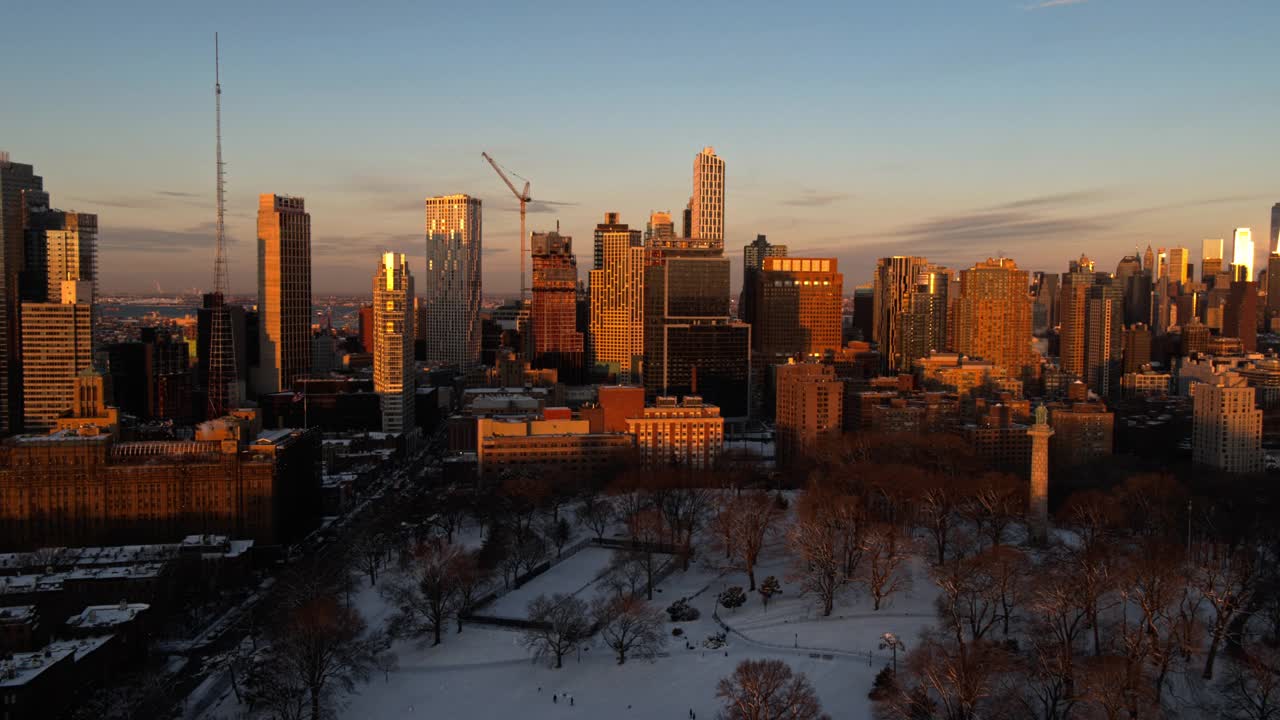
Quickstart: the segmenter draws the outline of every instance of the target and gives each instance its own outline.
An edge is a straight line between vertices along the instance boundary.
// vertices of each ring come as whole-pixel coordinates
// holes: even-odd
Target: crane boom
[[[520,299],[522,306],[526,296],[526,259],[528,252],[526,244],[527,240],[525,227],[527,203],[531,200],[529,192],[530,188],[530,182],[526,181],[522,192],[518,190],[503,171],[497,162],[485,152],[482,152],[482,156],[493,168],[519,201],[520,221]]]
[[[519,201],[524,202],[531,200],[529,196],[529,183],[526,181],[524,192],[520,192],[510,180],[493,158],[487,155],[487,152],[482,152],[482,156],[493,168]]]

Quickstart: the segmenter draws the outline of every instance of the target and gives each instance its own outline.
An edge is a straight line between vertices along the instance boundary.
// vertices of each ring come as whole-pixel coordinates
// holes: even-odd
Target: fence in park
[[[672,574],[679,564],[676,557],[682,549],[672,544],[588,537],[564,548],[557,557],[543,562],[516,578],[509,584],[482,597],[475,603],[472,610],[461,617],[464,622],[516,629],[545,629],[547,624],[526,619],[484,614],[483,610],[511,592],[520,588],[557,565],[569,559],[587,547],[597,547],[602,549],[647,552],[672,556],[664,562],[654,574],[652,581],[653,588]],[[568,594],[572,596],[607,576],[610,570],[606,568],[585,585]],[[646,583],[645,592],[650,591],[650,584]]]

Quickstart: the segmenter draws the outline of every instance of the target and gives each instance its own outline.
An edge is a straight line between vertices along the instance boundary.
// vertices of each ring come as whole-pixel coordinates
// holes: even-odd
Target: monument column
[[[1028,516],[1033,538],[1039,541],[1047,540],[1048,520],[1048,477],[1049,467],[1048,450],[1049,438],[1055,433],[1047,420],[1047,409],[1042,405],[1037,408],[1035,415],[1036,423],[1027,431],[1032,439]]]

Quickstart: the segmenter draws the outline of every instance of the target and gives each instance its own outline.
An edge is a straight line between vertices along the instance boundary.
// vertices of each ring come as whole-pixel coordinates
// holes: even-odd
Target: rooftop
[[[123,601],[116,605],[108,605],[88,606],[80,613],[67,618],[66,625],[84,629],[93,629],[113,627],[133,621],[139,615],[149,609],[150,605],[143,603],[128,603]]]

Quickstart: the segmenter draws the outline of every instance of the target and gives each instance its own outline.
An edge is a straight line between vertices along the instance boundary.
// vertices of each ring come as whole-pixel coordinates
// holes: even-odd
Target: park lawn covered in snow
[[[506,718],[537,720],[557,718],[634,718],[644,720],[687,718],[690,708],[701,718],[714,718],[719,706],[715,697],[716,684],[745,659],[781,659],[810,678],[826,710],[834,718],[861,720],[872,717],[867,694],[875,674],[888,662],[888,655],[876,647],[883,632],[897,632],[910,646],[920,627],[933,622],[932,599],[935,590],[920,562],[911,562],[916,585],[879,612],[871,612],[869,600],[850,589],[840,596],[831,618],[820,618],[808,598],[799,598],[786,578],[788,560],[780,540],[770,545],[757,572],[757,583],[770,573],[782,580],[784,593],[764,612],[758,594],[750,593],[747,604],[735,612],[720,610],[721,617],[742,635],[729,633],[727,648],[705,649],[702,641],[721,630],[712,617],[718,592],[727,585],[747,586],[746,573],[722,568],[721,558],[706,550],[688,571],[675,571],[657,587],[652,605],[661,610],[684,596],[703,614],[696,622],[664,624],[668,642],[664,655],[651,662],[633,658],[621,667],[598,636],[582,643],[582,653],[569,655],[560,671],[534,662],[515,631],[467,625],[461,634],[451,633],[434,649],[419,641],[396,642],[399,669],[386,676],[377,674],[350,696],[339,717]],[[522,601],[513,606],[523,617],[524,603],[541,592],[573,592],[589,603],[599,587],[583,588],[609,561],[610,551],[587,547],[580,563],[571,558],[498,603],[520,594]],[[371,624],[386,613],[380,597],[372,589],[362,592],[356,601]],[[573,695],[573,706],[565,706],[566,695],[553,702],[554,693]],[[672,628],[682,627],[685,637],[671,637]],[[524,593],[547,577],[544,589]],[[796,633],[800,635],[800,648],[792,647]]]
[[[528,603],[542,594],[551,595],[558,593],[574,595],[588,602],[594,597],[595,591],[590,586],[606,571],[613,556],[613,550],[589,546],[567,557],[519,588],[515,589],[478,611],[481,615],[526,619]]]

